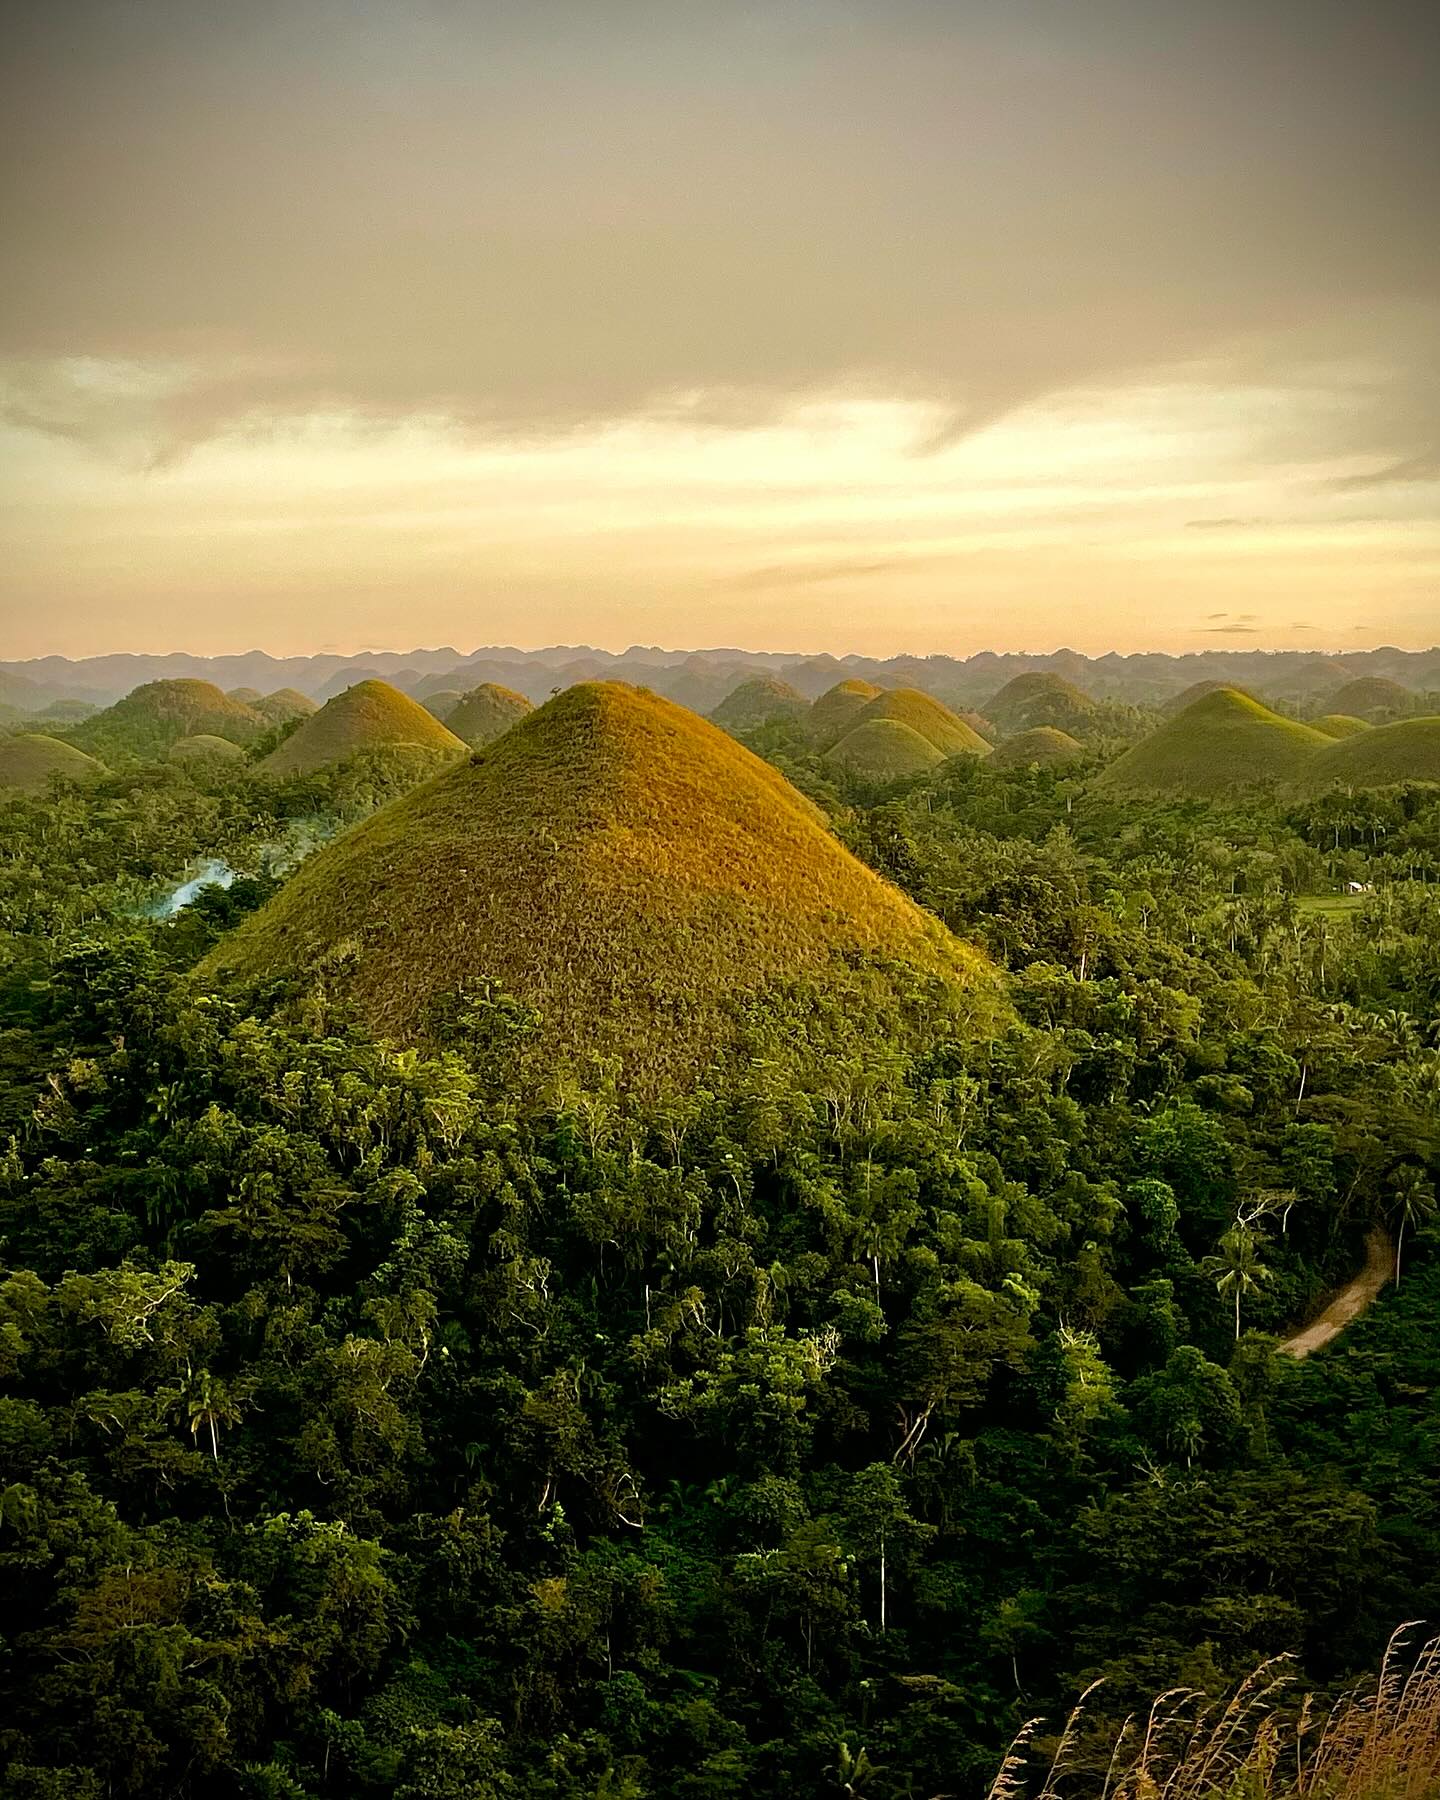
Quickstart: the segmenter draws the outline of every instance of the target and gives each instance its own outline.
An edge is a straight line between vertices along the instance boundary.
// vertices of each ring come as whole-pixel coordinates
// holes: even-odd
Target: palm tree
[[[205,1369],[190,1377],[183,1399],[192,1437],[197,1439],[202,1428],[208,1428],[212,1449],[212,1457],[218,1462],[218,1432],[220,1427],[238,1423],[239,1411],[223,1384]]]
[[[1436,1214],[1437,1204],[1434,1188],[1419,1168],[1409,1165],[1397,1173],[1392,1211],[1396,1222],[1396,1237],[1394,1277],[1397,1290],[1400,1283],[1403,1240],[1407,1229],[1418,1229]]]
[[[1201,1269],[1213,1279],[1221,1296],[1234,1298],[1235,1339],[1238,1343],[1241,1332],[1241,1305],[1244,1298],[1255,1292],[1272,1277],[1272,1271],[1260,1261],[1256,1237],[1245,1225],[1237,1223],[1219,1240],[1218,1253],[1205,1259]]]

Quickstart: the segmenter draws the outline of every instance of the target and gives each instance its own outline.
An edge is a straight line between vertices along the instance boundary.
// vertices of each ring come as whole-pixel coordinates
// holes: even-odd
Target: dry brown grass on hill
[[[384,682],[372,679],[360,682],[336,696],[304,722],[258,765],[263,773],[279,776],[308,772],[337,763],[362,752],[394,745],[411,745],[426,749],[447,750],[460,757],[468,746],[413,699]]]
[[[1416,1655],[1404,1647],[1405,1626],[1392,1639],[1377,1679],[1322,1710],[1308,1696],[1293,1706],[1288,1662],[1283,1658],[1261,1665],[1226,1704],[1205,1706],[1201,1696],[1183,1688],[1159,1696],[1145,1719],[1130,1719],[1117,1733],[1092,1735],[1086,1714],[1093,1687],[1072,1713],[1044,1774],[1033,1774],[1036,1720],[1021,1733],[989,1791],[988,1800],[1193,1800],[1435,1800],[1440,1794],[1440,1637],[1429,1640]]]
[[[804,983],[842,984],[855,960],[890,971],[875,978],[890,997],[922,987],[934,1015],[994,1012],[995,976],[989,964],[843,849],[808,803],[777,772],[710,723],[647,691],[595,682],[570,688],[475,756],[343,835],[307,863],[278,896],[215,950],[211,972],[306,979],[323,966],[379,1034],[408,1041],[426,1036],[443,997],[494,982],[541,1016],[540,1044],[553,1061],[599,1052],[619,1057],[640,1083],[693,1077],[739,1040],[742,1013]]]

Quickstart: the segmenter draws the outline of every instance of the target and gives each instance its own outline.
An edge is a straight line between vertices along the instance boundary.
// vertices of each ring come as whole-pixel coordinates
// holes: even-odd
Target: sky
[[[126,650],[311,652],[436,644],[652,643],[857,652],[1430,646],[1440,624],[1440,7],[1400,0],[351,0],[49,0],[7,10],[0,107],[0,658]]]

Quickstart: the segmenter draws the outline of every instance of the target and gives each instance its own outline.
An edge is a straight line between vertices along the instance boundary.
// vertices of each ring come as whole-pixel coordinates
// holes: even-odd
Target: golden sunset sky
[[[273,651],[592,642],[851,651],[1426,646],[1440,631],[1440,8],[1401,0],[767,0],[411,0],[51,1],[7,12],[0,155],[6,272],[0,291],[0,658],[122,650]]]

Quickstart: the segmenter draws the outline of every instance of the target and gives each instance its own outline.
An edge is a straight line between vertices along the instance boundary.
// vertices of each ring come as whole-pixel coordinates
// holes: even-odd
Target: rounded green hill
[[[812,705],[808,717],[810,732],[816,742],[823,746],[834,744],[844,732],[852,726],[865,706],[882,692],[879,687],[863,679],[853,678],[838,682],[819,696]]]
[[[787,682],[771,675],[762,675],[743,682],[732,690],[710,715],[716,724],[731,732],[750,731],[779,720],[799,720],[811,710],[805,696]]]
[[[309,772],[338,763],[363,752],[404,745],[461,755],[468,746],[417,702],[383,681],[369,678],[347,689],[315,712],[258,765],[265,774],[280,776]]]
[[[1248,698],[1259,699],[1250,689],[1219,679],[1207,679],[1194,682],[1176,694],[1164,700],[1160,709],[1167,718],[1176,716],[1201,699],[1212,693],[1227,691],[1241,694]]]
[[[308,718],[318,710],[317,703],[305,694],[294,688],[287,687],[259,697],[252,704],[255,711],[271,726],[285,724],[294,719]]]
[[[1095,702],[1071,682],[1053,671],[1032,671],[1013,677],[982,710],[1004,731],[1011,734],[1043,726],[1050,726],[1073,733],[1095,710]]]
[[[245,756],[243,749],[229,740],[208,734],[198,734],[175,741],[168,753],[170,760],[185,762],[242,762]]]
[[[1327,714],[1306,722],[1326,736],[1336,740],[1347,738],[1374,729],[1369,722],[1350,715],[1340,714]]]
[[[204,680],[176,679],[143,684],[109,708],[81,722],[66,733],[69,741],[86,751],[106,759],[129,757],[147,759],[163,756],[179,739],[201,735],[218,736],[242,745],[253,741],[267,729],[267,721],[252,707],[225,694],[218,686]]]
[[[1440,782],[1440,717],[1429,716],[1401,720],[1371,729],[1330,744],[1307,771],[1307,783],[1313,790],[1338,785],[1359,788],[1394,785],[1405,781]]]
[[[532,702],[522,694],[497,683],[483,683],[466,693],[445,722],[450,730],[475,749],[489,744],[534,710]]]
[[[842,848],[811,805],[774,770],[712,724],[651,693],[606,682],[572,686],[479,753],[358,825],[308,860],[277,897],[225,939],[208,960],[211,975],[308,979],[318,967],[379,1034],[406,1042],[432,1036],[439,1002],[495,983],[538,1014],[537,1067],[553,1069],[596,1052],[619,1057],[634,1087],[688,1080],[793,1009],[778,1041],[798,1058],[820,994],[844,995],[843,1018],[863,978],[870,1023],[906,1012],[990,1019],[997,1004],[993,967]]]
[[[447,721],[449,717],[460,704],[464,696],[459,689],[445,689],[417,697],[426,710],[443,723]]]
[[[849,731],[825,753],[826,762],[842,767],[864,780],[886,782],[918,774],[941,763],[945,759],[934,744],[908,724],[896,719],[871,719]]]
[[[992,747],[943,703],[918,689],[902,688],[883,691],[870,700],[854,717],[847,731],[847,736],[874,723],[891,723],[906,726],[930,744],[942,759],[961,754],[988,756]]]
[[[1085,753],[1083,745],[1069,734],[1054,727],[1042,726],[1033,728],[1008,739],[995,749],[991,761],[993,767],[1059,766],[1083,757]]]
[[[1374,723],[1410,713],[1415,707],[1415,696],[1399,683],[1385,677],[1365,676],[1350,681],[1329,696],[1326,702],[1326,713],[1353,716]]]
[[[1310,727],[1282,717],[1235,689],[1222,689],[1206,695],[1118,758],[1095,780],[1097,790],[1220,798],[1248,785],[1289,783],[1302,778],[1310,762],[1333,741]]]
[[[20,733],[0,737],[0,792],[43,793],[53,780],[72,781],[91,781],[104,774],[104,764],[69,743],[40,733]]]

